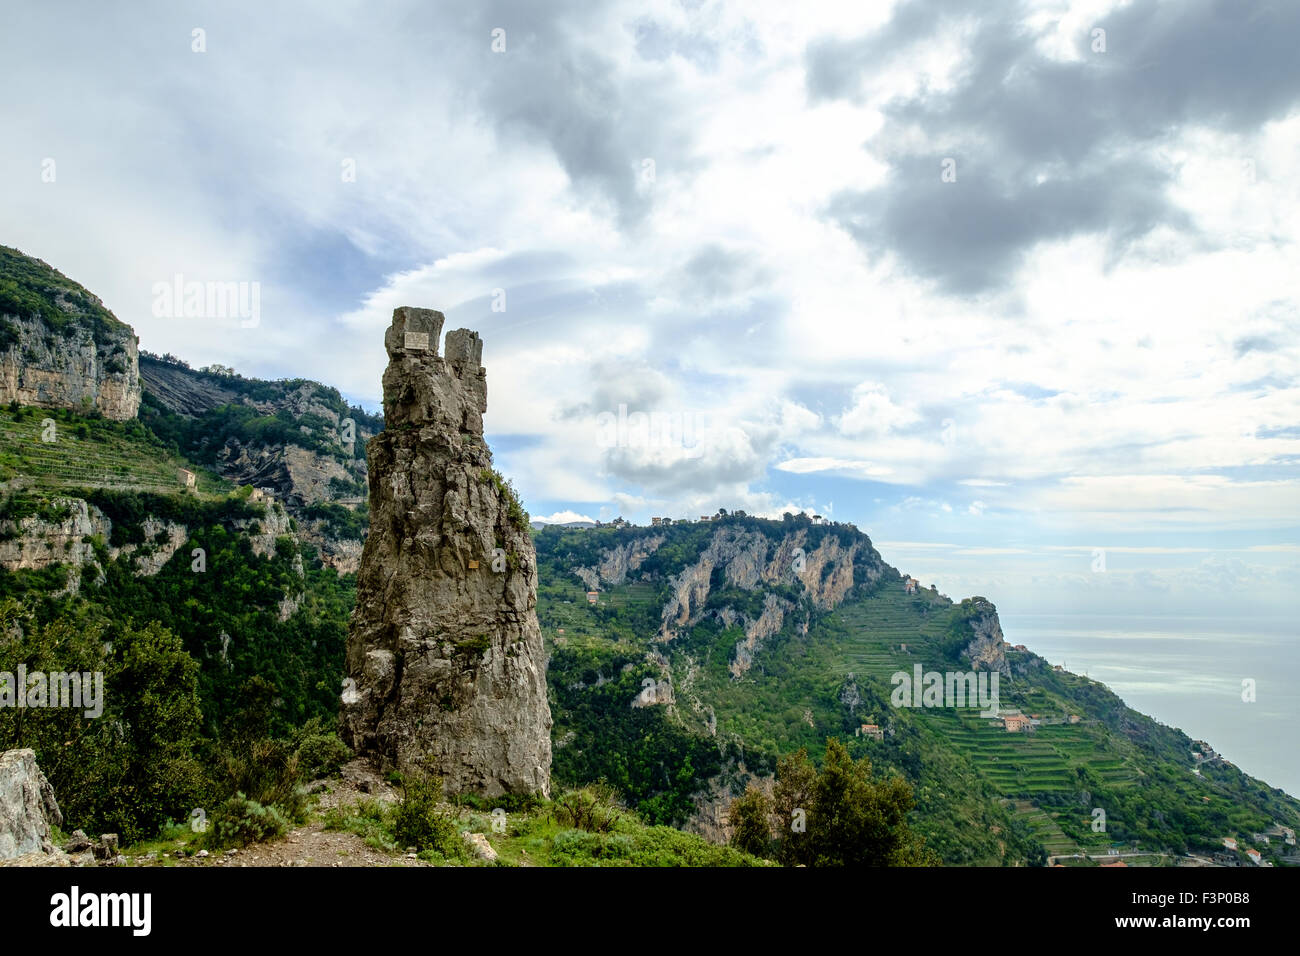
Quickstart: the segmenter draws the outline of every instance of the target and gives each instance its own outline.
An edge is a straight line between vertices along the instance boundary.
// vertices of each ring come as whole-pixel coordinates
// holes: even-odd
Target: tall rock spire
[[[491,453],[482,438],[482,416],[486,409],[486,373],[481,365],[482,343],[476,332],[462,329],[447,333],[444,358],[438,352],[445,317],[436,310],[397,308],[384,340],[390,361],[383,377],[385,430],[367,443],[370,527],[357,578],[357,601],[350,628],[341,714],[342,733],[349,746],[385,767],[403,769],[419,764],[441,775],[448,792],[549,794],[551,716],[547,696],[544,652],[536,615],[537,561],[525,513],[492,467]]]

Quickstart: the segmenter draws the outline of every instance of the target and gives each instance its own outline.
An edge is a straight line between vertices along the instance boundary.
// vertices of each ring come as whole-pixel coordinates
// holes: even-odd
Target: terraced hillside
[[[171,493],[179,488],[178,469],[187,469],[197,475],[197,491],[201,494],[223,494],[235,487],[211,472],[168,450],[135,422],[122,423],[76,417],[54,410],[33,408],[0,412],[0,481],[22,478],[35,486],[54,488],[62,487],[105,488]]]
[[[1189,737],[1129,709],[1104,686],[1005,645],[991,604],[979,598],[956,603],[930,589],[907,594],[903,576],[887,565],[863,560],[866,536],[838,538],[840,561],[854,553],[853,586],[819,602],[844,565],[795,575],[794,588],[777,564],[803,525],[798,518],[768,522],[724,518],[655,528],[546,529],[536,535],[540,568],[539,619],[551,650],[557,749],[573,748],[556,766],[576,783],[605,776],[648,798],[689,788],[694,792],[693,826],[720,819],[719,809],[753,777],[770,774],[778,755],[803,748],[816,755],[831,735],[847,741],[852,754],[869,757],[878,772],[902,774],[916,791],[915,826],[950,863],[1041,863],[1049,856],[1104,852],[1117,843],[1127,852],[1180,853],[1211,848],[1224,836],[1300,819],[1298,802],[1227,765],[1203,766],[1196,776]],[[999,671],[999,706],[1035,721],[1019,733],[981,715],[978,708],[894,706],[894,673]],[[632,702],[649,682],[659,688],[654,705],[617,718],[629,734],[673,742],[670,751],[695,755],[684,771],[677,756],[641,756],[645,780],[601,758],[601,727]],[[811,564],[829,545],[811,537],[802,542]],[[777,628],[762,613],[774,601],[785,609]],[[756,532],[770,537],[766,551],[746,536]],[[1105,830],[1093,830],[1096,809],[1105,813]],[[598,603],[586,601],[592,580],[598,583]],[[614,752],[618,733],[602,741]],[[736,666],[746,648],[753,661]],[[686,627],[665,628],[685,615]],[[692,751],[692,739],[713,747]]]

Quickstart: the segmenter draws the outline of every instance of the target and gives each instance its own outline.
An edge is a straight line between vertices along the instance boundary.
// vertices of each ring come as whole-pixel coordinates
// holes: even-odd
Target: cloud
[[[810,44],[806,60],[808,91],[813,100],[862,98],[871,78],[910,51],[961,29],[965,58],[951,85],[922,87],[880,103],[885,123],[866,147],[889,163],[890,179],[873,189],[840,191],[824,211],[873,257],[894,256],[904,268],[954,296],[1004,290],[1036,244],[1089,234],[1105,238],[1112,262],[1133,249],[1138,241],[1163,228],[1202,244],[1191,216],[1167,195],[1175,171],[1159,150],[1178,126],[1209,127],[1227,135],[1249,132],[1268,120],[1284,117],[1300,100],[1300,72],[1284,38],[1300,35],[1300,7],[1255,0],[1232,6],[1201,0],[1176,5],[1144,0],[1111,9],[1076,34],[1068,59],[1044,50],[1044,27],[1031,24],[1028,3],[1007,2],[980,9],[979,18],[947,0],[902,0],[885,26],[859,39],[829,39]],[[1106,50],[1094,50],[1091,29],[1099,24],[1106,34]],[[956,179],[941,181],[941,163],[951,161]]]
[[[774,467],[778,470],[795,474],[810,474],[822,472],[838,474],[851,477],[883,479],[891,474],[891,469],[873,463],[869,461],[831,458],[793,458],[777,463]]]
[[[562,524],[574,522],[590,522],[595,523],[596,519],[584,514],[569,510],[555,512],[548,516],[533,516],[531,519],[533,523],[542,524]]]
[[[836,423],[843,434],[855,437],[884,434],[917,422],[920,417],[914,409],[900,406],[893,402],[883,384],[865,381],[854,388],[852,406],[836,419]]]

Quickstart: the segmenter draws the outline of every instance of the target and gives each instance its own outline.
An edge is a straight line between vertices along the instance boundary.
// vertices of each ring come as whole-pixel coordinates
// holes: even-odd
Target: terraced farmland
[[[1028,733],[1012,733],[980,716],[976,707],[962,708],[915,708],[912,713],[970,758],[973,765],[1005,798],[1017,798],[1029,807],[1038,795],[1074,793],[1078,790],[1077,768],[1086,767],[1110,785],[1129,786],[1137,776],[1102,728],[1089,724],[1043,724]],[[902,670],[910,673],[917,663],[927,670],[951,671],[953,664],[945,660],[937,645],[946,624],[946,604],[927,593],[906,596],[899,585],[884,590],[835,614],[843,628],[838,636],[837,653],[845,670],[870,675],[888,684],[893,673]],[[1003,679],[1000,683],[1001,706],[1034,707],[1033,712],[1059,716],[1065,709],[1040,693],[1029,699],[1018,699],[1015,680]],[[1066,837],[1054,823],[1051,827],[1039,825],[1055,842]]]
[[[180,488],[176,471],[184,467],[197,474],[197,489],[200,494],[226,494],[234,487],[214,473],[190,464],[183,459],[169,454],[150,442],[115,433],[111,427],[98,422],[88,422],[83,436],[77,436],[77,422],[58,421],[55,426],[56,441],[42,441],[42,417],[38,408],[35,415],[16,422],[7,416],[0,420],[0,480],[26,476],[41,486],[96,487],[174,493]]]
[[[1036,839],[1050,856],[1075,854],[1081,852],[1082,848],[1066,834],[1049,814],[1028,800],[1018,800],[1012,802],[1014,818],[1028,825]]]

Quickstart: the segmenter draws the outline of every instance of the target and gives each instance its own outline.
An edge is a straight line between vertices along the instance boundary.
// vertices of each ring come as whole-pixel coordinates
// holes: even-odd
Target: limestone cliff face
[[[969,659],[976,669],[995,670],[1006,676],[1010,676],[1010,667],[1005,655],[1006,644],[995,606],[984,598],[976,597],[962,601],[962,606],[969,606],[970,610],[967,620],[971,639],[961,653],[962,659]]]
[[[811,549],[807,530],[800,528],[774,540],[760,532],[722,526],[713,535],[697,560],[670,579],[670,594],[661,613],[660,641],[668,641],[709,614],[715,615],[726,628],[740,623],[745,634],[735,647],[729,669],[734,678],[744,677],[765,640],[782,630],[796,605],[768,591],[758,615],[747,615],[728,607],[706,611],[716,571],[720,569],[724,583],[748,591],[761,590],[774,585],[796,582],[814,608],[829,611],[842,603],[856,584],[872,583],[882,575],[884,566],[877,554],[860,540],[845,545],[836,535],[826,535]],[[807,629],[807,613],[794,620],[800,634]],[[602,566],[612,558],[609,552],[602,556]]]
[[[482,344],[476,333],[460,329],[447,334],[444,358],[437,354],[444,316],[431,310],[399,308],[384,339],[390,360],[383,378],[385,429],[368,443],[370,526],[357,578],[357,603],[350,629],[341,712],[342,735],[355,750],[386,767],[409,768],[421,764],[442,777],[448,792],[549,794],[551,716],[547,696],[544,652],[536,614],[537,561],[526,518],[491,468],[491,454],[482,438],[482,416],[486,408],[486,374],[480,363]]]
[[[597,566],[577,568],[574,572],[590,589],[599,589],[601,585],[616,586],[626,583],[628,576],[638,570],[647,558],[661,546],[665,539],[663,535],[653,535],[646,537],[638,537],[631,541],[603,552]]]
[[[82,568],[89,567],[95,571],[94,582],[100,585],[106,578],[95,549],[95,538],[104,543],[112,539],[113,522],[97,507],[80,498],[57,496],[49,499],[47,513],[29,515],[19,519],[0,519],[0,568],[10,571],[63,566],[67,572],[64,593],[76,594],[80,592]],[[187,525],[149,515],[140,522],[144,543],[105,547],[110,562],[125,557],[135,578],[157,575],[190,538]],[[262,558],[274,555],[278,537],[292,535],[289,516],[279,503],[267,504],[264,515],[257,518],[235,519],[229,523],[229,530],[247,536],[254,554]],[[300,578],[306,574],[297,555],[296,566]]]
[[[8,347],[0,346],[0,403],[16,400],[21,404],[46,407],[97,408],[107,418],[124,421],[135,417],[142,398],[136,337],[127,326],[100,331],[97,337],[92,327],[71,323],[56,331],[42,317],[1,316]]]

